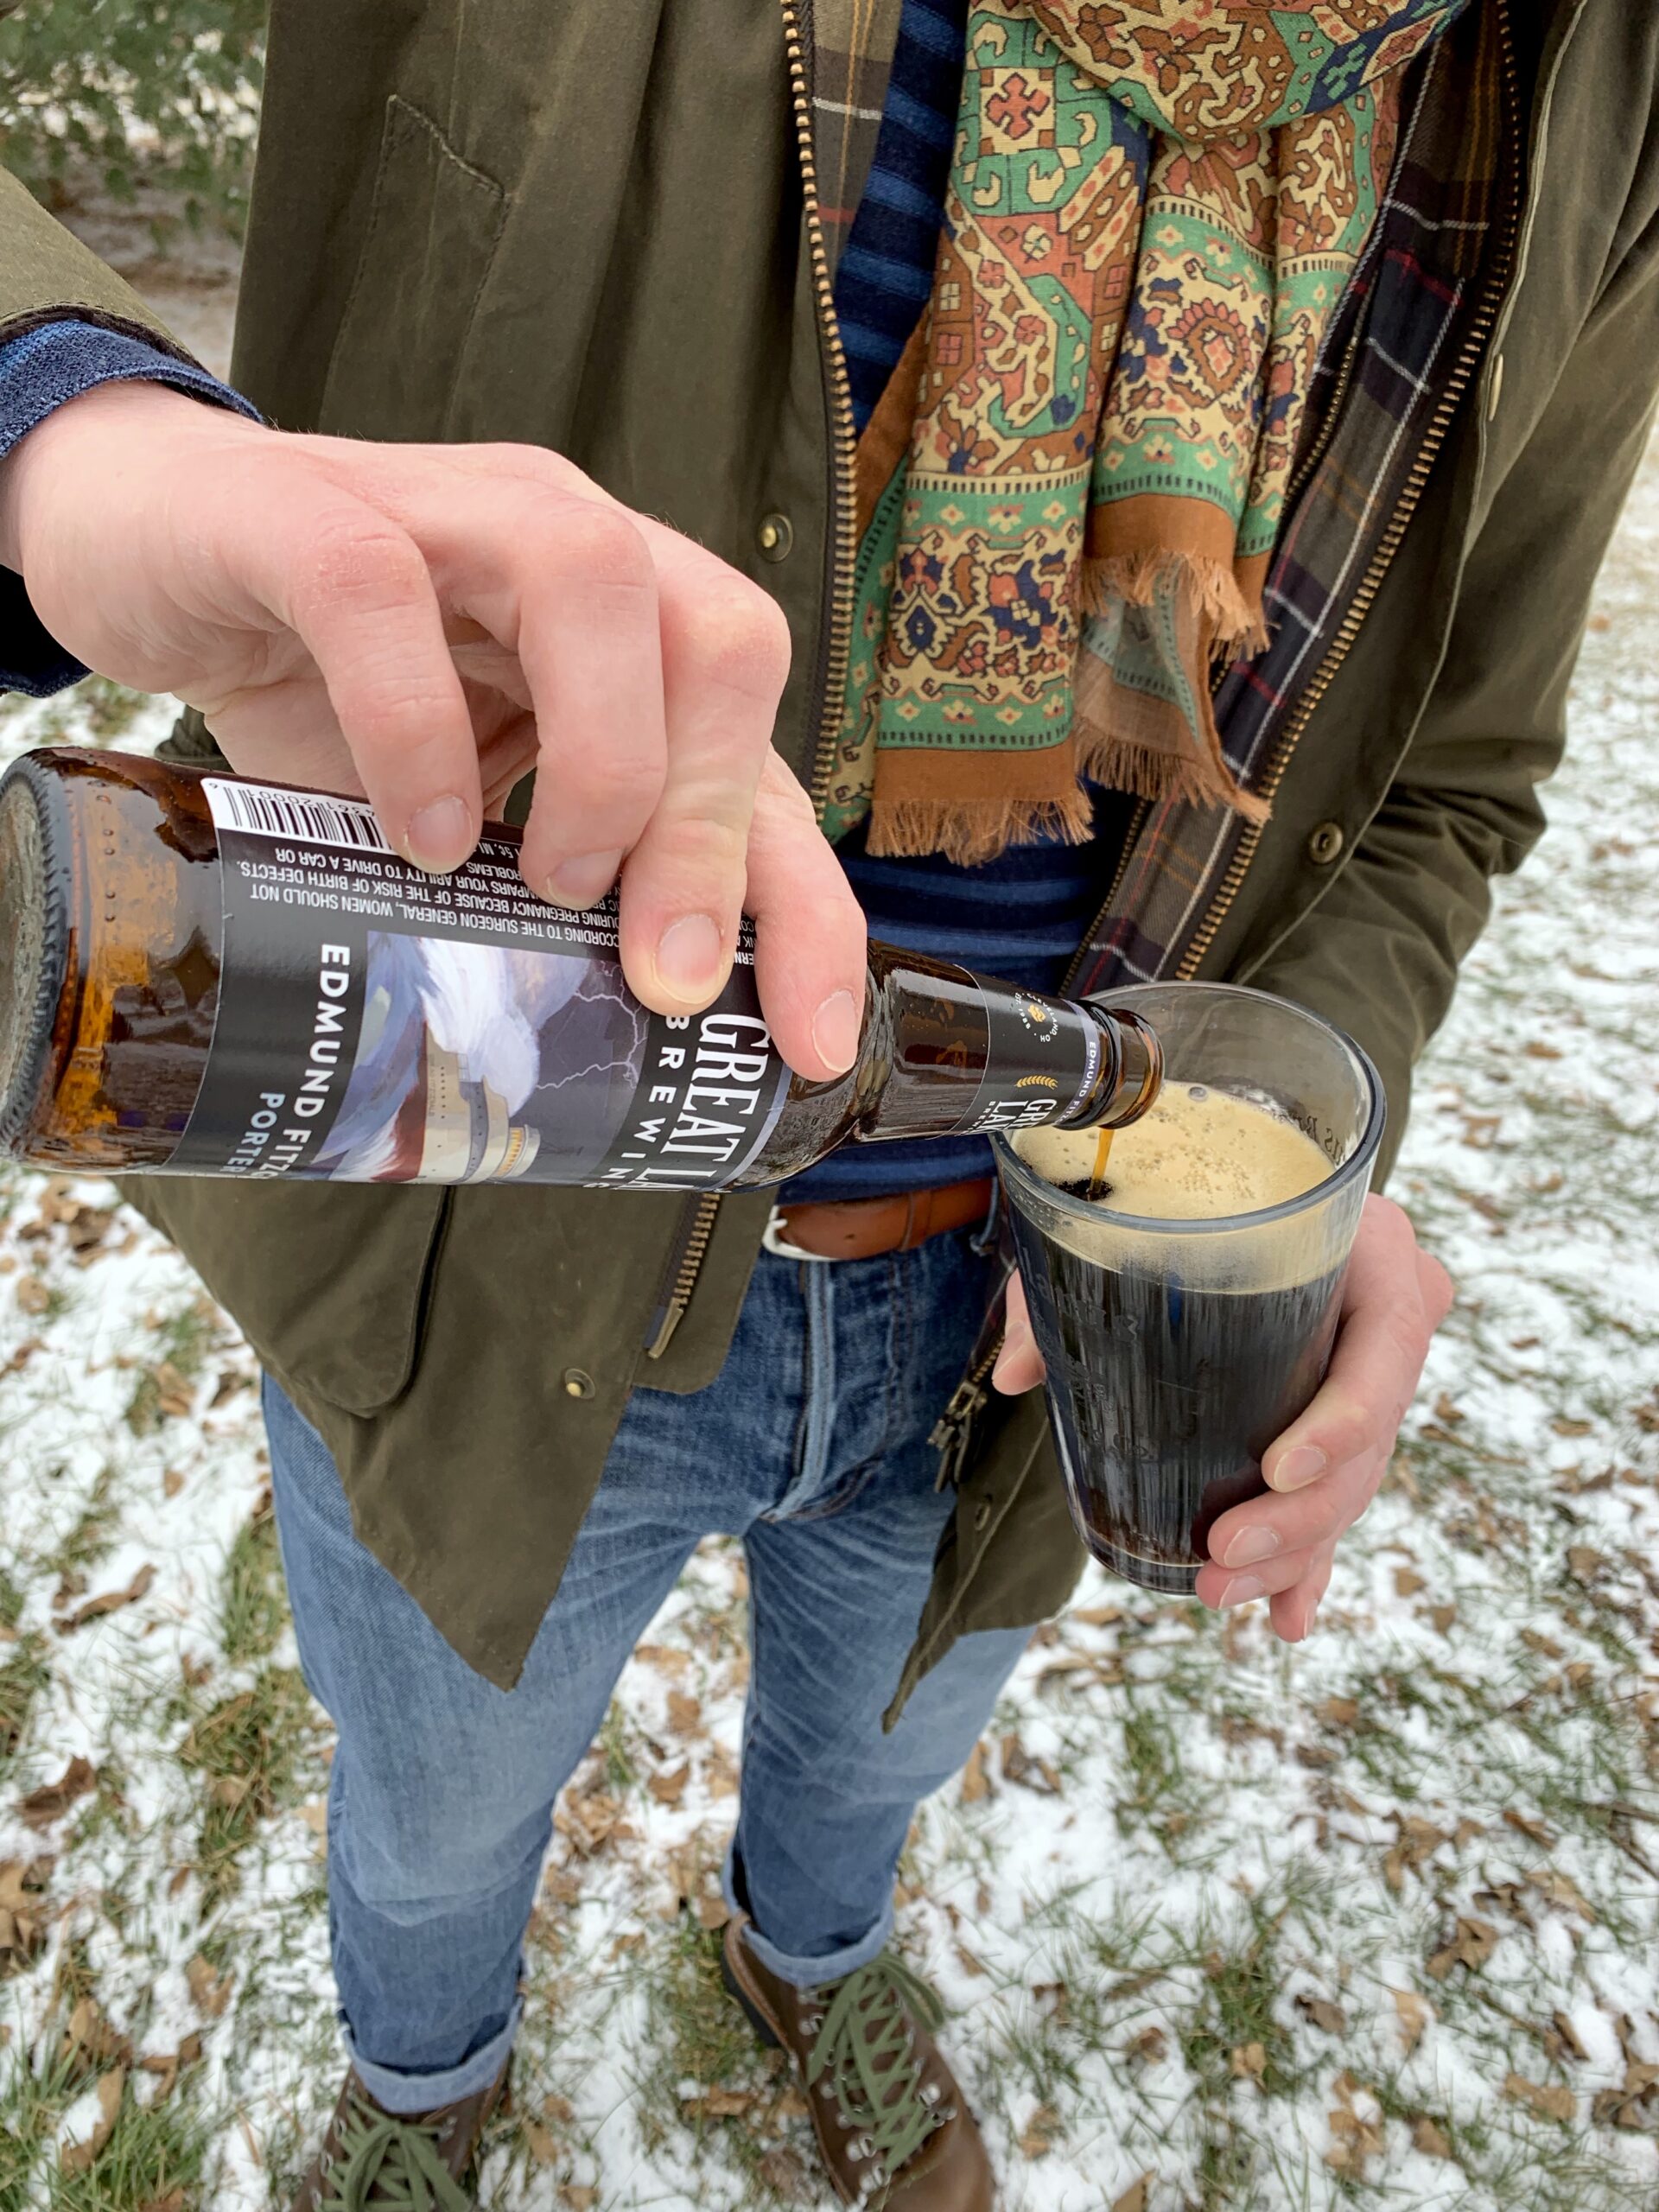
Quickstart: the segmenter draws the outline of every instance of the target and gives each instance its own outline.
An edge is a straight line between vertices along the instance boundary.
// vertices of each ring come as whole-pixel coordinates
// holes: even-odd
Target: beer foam
[[[1290,1121],[1265,1105],[1212,1085],[1166,1082],[1154,1105],[1139,1121],[1113,1132],[1101,1204],[1111,1211],[1157,1221],[1212,1220],[1258,1211],[1300,1197],[1330,1177],[1333,1166],[1316,1142]],[[1098,1134],[1093,1129],[1039,1127],[1014,1139],[1017,1151],[1034,1173],[1058,1185],[1084,1181],[1094,1171]]]

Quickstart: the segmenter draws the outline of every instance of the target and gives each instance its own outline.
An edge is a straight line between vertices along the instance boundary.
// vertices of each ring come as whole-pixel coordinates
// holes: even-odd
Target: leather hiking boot
[[[418,2115],[397,2116],[383,2111],[353,2072],[348,2074],[321,2149],[294,2200],[293,2212],[365,2212],[377,2206],[387,2212],[478,2212],[471,2185],[481,2132],[505,2095],[506,2069],[493,2086],[466,2100]]]
[[[890,1953],[823,1988],[800,1990],[770,1974],[742,1939],[747,1918],[738,1914],[726,1925],[723,1965],[725,1982],[765,2041],[783,2048],[800,2072],[823,2164],[842,2201],[880,2212],[993,2212],[995,2183],[982,2139],[961,2091],[932,2037],[944,2016],[934,1993]]]

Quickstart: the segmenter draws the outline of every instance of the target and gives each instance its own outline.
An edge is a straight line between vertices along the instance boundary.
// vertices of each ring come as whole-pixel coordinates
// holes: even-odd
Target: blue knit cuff
[[[201,370],[138,339],[71,317],[41,324],[0,345],[0,460],[60,406],[102,384],[118,382],[156,382],[258,420],[257,410],[231,388]],[[44,697],[78,681],[89,672],[48,634],[29,600],[22,578],[0,566],[0,689]]]

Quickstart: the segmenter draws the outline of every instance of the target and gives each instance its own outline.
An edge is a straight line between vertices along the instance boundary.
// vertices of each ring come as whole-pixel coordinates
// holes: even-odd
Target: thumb
[[[1008,1284],[1005,1339],[992,1374],[993,1387],[1006,1395],[1020,1395],[1043,1381],[1045,1368],[1030,1322],[1027,1303],[1021,1278],[1015,1272]]]

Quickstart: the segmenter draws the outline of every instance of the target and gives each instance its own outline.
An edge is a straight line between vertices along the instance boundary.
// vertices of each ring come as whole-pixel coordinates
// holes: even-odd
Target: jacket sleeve
[[[1248,975],[1249,982],[1306,1005],[1353,1033],[1380,1067],[1391,1109],[1381,1169],[1390,1169],[1404,1130],[1413,1065],[1448,1010],[1459,965],[1489,918],[1493,877],[1519,867],[1545,827],[1537,787],[1558,766],[1565,743],[1567,697],[1598,573],[1650,433],[1659,373],[1659,244],[1645,241],[1604,289],[1529,436],[1496,489],[1467,557],[1443,667],[1396,777],[1342,872],[1317,905]],[[1357,995],[1351,978],[1362,972],[1375,983]]]

